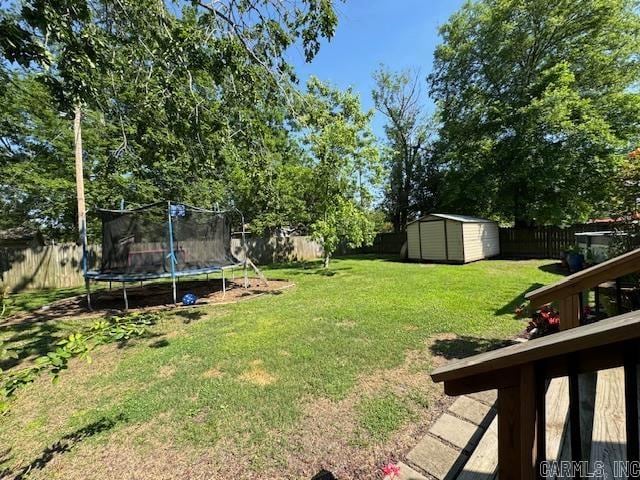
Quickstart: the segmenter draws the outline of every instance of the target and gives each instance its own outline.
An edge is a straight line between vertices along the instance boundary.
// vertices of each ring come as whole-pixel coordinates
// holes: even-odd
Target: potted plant
[[[576,245],[571,245],[566,251],[567,264],[571,273],[579,271],[584,268],[584,262],[585,258],[580,248]]]

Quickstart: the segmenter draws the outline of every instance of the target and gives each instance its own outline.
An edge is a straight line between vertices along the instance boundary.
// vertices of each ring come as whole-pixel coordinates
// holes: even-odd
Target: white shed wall
[[[451,220],[447,220],[447,228],[448,250],[448,260],[454,262],[464,262],[463,245],[463,223]]]
[[[422,252],[423,259],[441,261],[446,260],[445,237],[445,221],[429,221],[427,222],[421,222],[420,227],[421,232]]]
[[[499,240],[499,231],[497,223],[463,223],[464,245],[464,262],[470,262],[499,255],[500,251]]]
[[[418,260],[420,259],[420,245],[418,221],[407,225],[407,246],[408,248],[407,253],[409,259]]]

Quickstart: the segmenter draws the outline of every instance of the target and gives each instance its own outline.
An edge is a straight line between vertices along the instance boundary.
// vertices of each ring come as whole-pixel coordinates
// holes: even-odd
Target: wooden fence
[[[407,238],[406,232],[400,232],[398,233],[378,233],[374,238],[372,245],[352,249],[344,247],[340,248],[338,254],[343,255],[368,254],[376,254],[381,255],[392,254],[399,255],[401,249]]]
[[[0,283],[15,292],[27,289],[38,289],[76,287],[84,285],[82,273],[82,247],[74,244],[61,244],[23,249],[0,248]],[[322,247],[309,237],[267,238],[251,238],[247,239],[247,249],[250,257],[256,264],[264,264],[287,261],[316,259],[322,256]],[[100,245],[90,245],[89,250],[89,268],[94,268],[99,263]],[[231,244],[232,251],[242,258],[240,239],[233,238]]]
[[[592,223],[590,224],[579,224],[564,228],[551,226],[547,227],[521,228],[500,228],[500,244],[501,256],[505,257],[528,258],[560,258],[562,253],[567,247],[576,244],[575,234],[583,232],[609,230],[613,228],[611,224],[604,224]]]

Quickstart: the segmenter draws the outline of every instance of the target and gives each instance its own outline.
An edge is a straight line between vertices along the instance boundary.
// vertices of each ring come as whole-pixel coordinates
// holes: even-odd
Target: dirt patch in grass
[[[10,325],[19,323],[40,322],[54,319],[90,317],[121,312],[124,308],[123,291],[115,286],[113,290],[103,289],[91,294],[93,311],[87,310],[86,295],[80,295],[56,301],[33,312],[26,312],[8,318],[2,325]],[[185,281],[178,282],[178,301],[187,293],[194,293],[198,299],[196,305],[215,304],[230,304],[268,294],[277,294],[295,284],[286,280],[269,280],[266,285],[258,279],[251,278],[246,289],[242,280],[226,281],[226,291],[223,292],[221,279]],[[129,311],[154,311],[177,308],[173,303],[172,286],[170,282],[160,282],[151,284],[127,287],[127,296],[129,304]],[[180,314],[188,321],[197,319],[199,312],[179,303]]]
[[[260,386],[265,386],[273,384],[276,380],[275,376],[266,371],[262,365],[264,363],[260,360],[255,360],[250,363],[250,368],[242,374],[240,375],[240,379],[247,382]]]
[[[223,372],[219,370],[220,369],[214,367],[208,370],[203,373],[203,377],[208,378],[220,378],[223,376]]]
[[[172,376],[176,373],[176,368],[170,365],[165,365],[158,370],[158,377],[163,378],[168,378]]]

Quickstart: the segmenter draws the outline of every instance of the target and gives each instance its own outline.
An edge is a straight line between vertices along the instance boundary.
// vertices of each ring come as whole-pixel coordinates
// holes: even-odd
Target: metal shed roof
[[[443,219],[447,219],[464,223],[494,223],[492,220],[476,217],[464,215],[450,214],[444,214],[432,213],[419,218],[413,221],[408,223],[409,224],[425,219],[429,217],[438,217]]]

